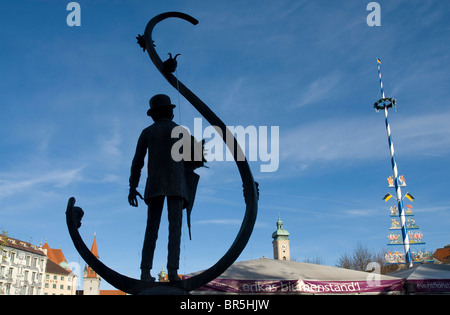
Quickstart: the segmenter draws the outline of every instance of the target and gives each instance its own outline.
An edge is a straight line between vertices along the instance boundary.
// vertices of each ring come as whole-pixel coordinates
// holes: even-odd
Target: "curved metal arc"
[[[179,91],[208,121],[211,125],[219,127],[225,135],[226,126],[208,106],[172,74],[164,70],[163,62],[157,53],[153,45],[152,32],[157,23],[171,17],[177,17],[186,20],[196,26],[199,22],[194,18],[186,14],[179,12],[168,12],[159,15],[151,19],[148,23],[145,30],[144,37],[146,41],[146,49],[151,59],[156,67],[160,72],[174,88],[179,90]]]
[[[232,153],[242,177],[242,173],[246,172],[250,172],[249,167],[244,154],[239,144],[234,136],[220,118],[198,97],[171,73],[164,70],[163,62],[157,53],[153,45],[152,32],[156,24],[170,17],[177,17],[190,22],[194,25],[198,25],[198,21],[194,18],[184,13],[178,12],[168,12],[159,15],[151,19],[148,23],[145,30],[144,36],[146,43],[146,49],[150,58],[156,67],[172,86],[180,92],[197,110],[211,125],[221,130],[221,136]],[[232,142],[225,140],[227,139],[232,139]]]
[[[148,23],[145,29],[144,36],[146,40],[146,49],[150,57],[157,68],[165,77],[165,74],[162,60],[159,57],[155,50],[153,43],[152,36],[152,32],[155,26],[160,22],[170,17],[177,17],[185,20],[195,25],[199,24],[197,20],[191,16],[184,13],[178,12],[167,12],[158,15],[151,19]],[[170,81],[169,79],[177,79],[172,75],[173,78],[166,78]],[[174,85],[176,87],[176,80]]]
[[[222,139],[232,152],[243,182],[246,206],[246,210],[243,222],[235,240],[225,255],[213,266],[198,275],[183,281],[185,289],[189,291],[207,283],[213,280],[226,270],[238,257],[246,245],[250,237],[256,220],[258,196],[257,195],[257,189],[249,166],[235,137],[216,114],[202,101],[171,73],[164,70],[163,62],[158,55],[153,45],[152,32],[157,23],[170,17],[175,17],[183,19],[195,25],[199,22],[196,19],[186,14],[178,12],[168,12],[159,15],[151,19],[148,23],[145,30],[144,37],[148,54],[156,67],[172,86],[180,92],[197,110],[211,125],[220,128],[222,132],[221,135]],[[234,139],[231,144],[225,139]],[[241,161],[239,157],[244,157]]]
[[[194,18],[184,13],[178,12],[168,12],[159,15],[151,19],[148,23],[145,30],[144,36],[146,43],[146,49],[150,58],[156,67],[172,86],[180,92],[197,110],[211,125],[221,130],[221,136],[228,147],[233,154],[235,160],[241,173],[241,177],[244,168],[249,168],[244,154],[240,146],[234,136],[219,117],[198,97],[171,73],[164,70],[163,62],[157,53],[153,45],[152,32],[156,24],[170,17],[177,17],[190,22],[195,25],[199,22]],[[233,139],[233,142],[226,141],[226,139]]]
[[[104,264],[96,257],[92,253],[88,248],[81,237],[78,230],[79,222],[76,221],[74,212],[75,198],[71,197],[68,202],[66,213],[66,221],[71,238],[77,250],[86,263],[96,271],[104,280],[113,285],[120,290],[130,294],[138,294],[154,287],[158,284],[127,277],[111,269]],[[164,284],[168,287],[168,282]],[[179,286],[181,287],[181,282]]]

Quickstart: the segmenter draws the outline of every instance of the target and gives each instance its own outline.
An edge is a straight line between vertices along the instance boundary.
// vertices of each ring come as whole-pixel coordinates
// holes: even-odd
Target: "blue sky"
[[[81,26],[69,27],[66,23],[68,1],[19,1],[3,2],[0,12],[0,120],[0,227],[14,237],[38,244],[47,241],[51,247],[62,249],[68,261],[84,264],[74,248],[65,224],[65,210],[68,198],[74,196],[86,213],[80,232],[89,247],[96,232],[100,259],[119,273],[138,278],[147,207],[131,208],[127,201],[129,171],[139,133],[152,122],[146,115],[149,97],[164,92],[177,104],[174,121],[192,128],[194,119],[200,117],[193,107],[166,82],[136,43],[135,36],[143,33],[149,18],[166,11],[181,11],[199,19],[197,27],[176,19],[161,22],[153,32],[157,51],[162,58],[169,52],[178,53],[178,77],[229,126],[279,126],[279,168],[275,173],[260,172],[261,161],[250,162],[254,176],[261,186],[258,217],[251,239],[238,260],[272,257],[271,237],[279,214],[291,236],[291,257],[299,261],[319,257],[325,264],[334,265],[341,254],[352,252],[358,242],[377,252],[387,248],[390,203],[380,200],[390,189],[385,178],[392,174],[383,114],[374,112],[372,104],[381,97],[375,58],[381,58],[386,96],[397,98],[397,111],[390,110],[390,120],[399,173],[405,175],[408,191],[416,198],[413,203],[416,221],[424,235],[425,246],[413,248],[432,251],[450,243],[449,157],[450,149],[450,91],[449,24],[450,4],[445,1],[378,1],[381,7],[381,26],[369,27],[366,22],[368,1],[81,1]],[[208,169],[200,170],[201,180],[192,217],[192,242],[184,228],[179,273],[187,273],[211,267],[227,251],[238,232],[245,210],[239,174],[233,162],[210,161]],[[166,264],[167,220],[164,214],[154,266],[155,275]]]

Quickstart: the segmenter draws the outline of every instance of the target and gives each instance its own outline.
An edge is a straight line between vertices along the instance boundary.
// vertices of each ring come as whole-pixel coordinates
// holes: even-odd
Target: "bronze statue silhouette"
[[[135,154],[132,162],[130,180],[129,178],[130,189],[128,199],[131,206],[138,206],[137,196],[145,201],[148,207],[148,213],[147,224],[142,252],[141,271],[141,280],[155,281],[150,272],[153,264],[153,259],[164,202],[167,198],[169,230],[167,269],[169,281],[180,281],[178,275],[182,219],[182,210],[191,204],[192,181],[188,183],[186,173],[185,160],[176,160],[172,155],[172,149],[179,140],[184,141],[183,134],[173,133],[174,128],[183,128],[172,121],[174,106],[167,95],[160,94],[150,98],[150,108],[147,113],[154,120],[153,124],[143,130],[138,141]],[[147,177],[144,198],[137,190],[146,154],[148,155],[147,166]],[[194,196],[198,180],[198,174],[194,186]]]
[[[144,295],[155,294],[187,294],[191,291],[202,286],[218,277],[222,273],[234,262],[246,246],[252,232],[256,219],[259,193],[257,184],[254,180],[247,159],[241,160],[237,158],[240,148],[237,141],[220,118],[200,99],[172,74],[176,67],[176,58],[170,57],[165,66],[156,52],[152,34],[154,27],[160,22],[169,18],[179,18],[197,26],[198,21],[189,15],[179,12],[166,12],[153,17],[147,24],[144,34],[137,36],[138,43],[143,50],[148,52],[149,57],[157,69],[178,92],[186,98],[189,102],[209,123],[222,131],[221,136],[225,144],[230,148],[236,148],[233,156],[241,178],[244,191],[245,209],[243,221],[234,241],[226,252],[217,262],[207,269],[190,277],[184,277],[181,281],[163,282],[158,282],[134,279],[121,274],[111,269],[92,254],[80,235],[79,230],[84,212],[80,207],[75,206],[75,197],[69,198],[66,210],[66,221],[70,236],[77,250],[86,263],[96,271],[103,279],[117,288],[127,293]],[[187,183],[184,197],[176,196],[184,200],[184,206],[187,210],[188,227],[190,226],[189,215],[192,208],[198,176],[192,171],[204,162],[192,161],[182,163],[184,167],[185,180]],[[137,191],[138,181],[134,175],[133,182],[133,188],[130,184],[129,202],[133,206],[137,206],[137,197],[144,199],[147,203],[152,204],[151,189],[146,190],[143,198]],[[154,102],[155,107],[166,107],[166,111],[173,111],[173,106],[169,100],[164,101],[162,96],[158,102]],[[162,209],[162,204],[153,201],[154,209]],[[152,280],[149,269],[148,273],[144,272],[144,279]],[[174,202],[176,206],[171,205],[171,209],[179,209],[179,202]],[[171,118],[161,118],[172,124]],[[231,142],[225,141],[226,136],[231,138]],[[151,112],[153,119],[158,115]],[[168,196],[156,197],[155,198],[164,199]],[[175,218],[179,211],[174,211]],[[172,276],[171,279],[178,279]],[[169,106],[159,106],[164,104]]]

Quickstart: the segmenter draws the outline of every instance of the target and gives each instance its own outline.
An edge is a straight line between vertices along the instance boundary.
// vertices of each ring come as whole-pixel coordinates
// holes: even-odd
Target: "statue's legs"
[[[150,270],[152,269],[154,252],[155,251],[156,241],[158,237],[158,233],[164,202],[164,196],[157,196],[149,199],[147,203],[148,205],[148,212],[147,223],[143,247],[142,251],[141,272],[141,280],[145,280],[154,281],[155,279],[150,276]]]
[[[179,268],[180,246],[181,240],[182,216],[182,212],[185,202],[183,198],[174,196],[167,196],[168,209],[169,229],[168,254],[168,263],[167,261],[168,276],[170,281],[177,281],[179,280],[177,272]]]
[[[147,224],[142,252],[141,271],[141,280],[154,281],[155,279],[149,275],[153,265],[154,252],[155,250],[164,202],[164,196],[159,196],[148,199],[148,211]],[[183,198],[175,196],[167,196],[169,228],[168,255],[167,265],[169,280],[174,281],[180,280],[177,273],[179,265],[182,219],[182,212],[185,202]]]

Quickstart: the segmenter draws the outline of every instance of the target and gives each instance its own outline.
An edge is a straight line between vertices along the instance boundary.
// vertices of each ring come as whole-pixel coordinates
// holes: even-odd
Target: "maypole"
[[[381,90],[381,96],[382,98],[375,103],[374,106],[376,110],[384,109],[384,114],[389,147],[392,167],[393,171],[394,187],[395,187],[398,207],[403,242],[405,254],[405,261],[408,268],[413,266],[411,253],[410,249],[410,245],[409,236],[406,227],[406,220],[405,209],[404,209],[402,196],[401,187],[399,183],[399,179],[397,167],[393,142],[391,136],[391,132],[388,119],[388,108],[395,106],[396,101],[392,98],[385,98],[385,94],[381,77],[381,63],[380,59],[377,59],[377,64]]]

